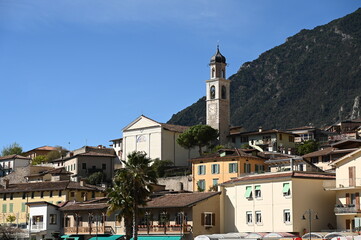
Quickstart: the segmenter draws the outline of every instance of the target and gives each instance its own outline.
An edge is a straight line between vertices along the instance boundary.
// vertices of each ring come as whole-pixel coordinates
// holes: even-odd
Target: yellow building
[[[203,157],[197,158],[192,159],[192,164],[193,186],[194,191],[199,190],[203,190],[207,191],[212,190],[217,190],[218,183],[219,184],[242,175],[246,173],[257,173],[264,172],[266,168],[265,160],[256,156],[250,155],[252,154],[247,154],[242,151],[238,149],[228,149],[226,150],[221,150],[216,153],[207,155]]]
[[[61,181],[51,182],[53,181],[41,182],[34,182],[13,184],[9,184],[9,180],[4,180],[3,186],[0,186],[0,223],[7,223],[6,219],[11,215],[16,217],[15,223],[20,224],[25,224],[27,220],[28,207],[25,203],[45,201],[56,205],[68,201],[83,201],[105,196],[105,189],[101,187],[85,184],[82,180],[81,182]]]

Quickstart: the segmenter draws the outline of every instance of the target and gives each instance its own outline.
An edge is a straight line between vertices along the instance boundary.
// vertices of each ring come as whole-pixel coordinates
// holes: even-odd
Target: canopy
[[[138,240],[179,240],[183,237],[181,236],[171,236],[165,235],[167,236],[138,236]],[[130,239],[133,240],[133,238]]]
[[[311,238],[316,238],[317,240],[317,238],[321,239],[325,238],[325,236],[329,233],[327,232],[310,232],[312,233],[307,233],[302,236],[302,239],[308,239],[310,238],[310,234],[311,234]]]

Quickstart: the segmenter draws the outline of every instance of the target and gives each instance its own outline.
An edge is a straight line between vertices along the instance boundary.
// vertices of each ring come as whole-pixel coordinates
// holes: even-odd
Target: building
[[[33,159],[38,156],[45,156],[49,153],[53,151],[57,151],[60,149],[56,147],[47,146],[43,146],[41,147],[35,148],[26,152],[22,153],[24,154],[21,154],[29,158]]]
[[[26,216],[28,212],[27,203],[38,202],[42,202],[44,201],[56,205],[68,201],[83,201],[105,196],[105,189],[97,186],[89,185],[83,182],[62,181],[50,182],[52,181],[42,182],[19,183],[9,184],[8,180],[5,180],[2,186],[0,186],[1,212],[0,217],[0,223],[6,223],[6,218],[11,215],[16,217],[16,222],[20,224],[25,224],[27,220]]]
[[[219,140],[220,144],[227,144],[228,140],[227,139],[229,134],[230,122],[230,80],[226,79],[226,65],[227,67],[226,58],[220,53],[218,45],[216,54],[212,56],[209,64],[210,68],[210,79],[206,81],[206,124],[219,131]]]
[[[14,154],[12,155],[11,155],[0,157],[0,177],[3,177],[15,171],[16,169],[27,166],[30,164],[30,158],[15,154]]]
[[[139,234],[144,235],[179,235],[184,237],[181,239],[192,239],[196,236],[203,234],[219,233],[220,229],[220,211],[219,207],[220,201],[220,192],[209,192],[207,193],[196,192],[192,193],[188,193],[166,194],[148,201],[146,206],[142,207],[145,213],[143,219],[141,219],[139,229]]]
[[[112,142],[112,145],[111,145],[119,159],[122,159],[123,153],[123,138],[119,138],[115,139],[109,141]]]
[[[61,168],[54,168],[36,173],[28,175],[23,178],[25,178],[27,182],[37,182],[54,181],[52,182],[59,181],[70,180],[70,175],[73,173],[66,171],[64,167]]]
[[[267,170],[265,159],[255,156],[251,154],[247,154],[239,149],[223,149],[216,153],[206,155],[202,157],[191,159],[192,167],[193,187],[194,191],[200,190],[204,191],[217,190],[219,184],[240,176],[245,174],[254,173],[261,173]]]
[[[361,167],[361,149],[358,149],[346,155],[331,163],[334,167],[336,171],[336,182],[329,182],[325,185],[326,189],[336,193],[336,204],[334,209],[334,213],[337,219],[337,229],[348,231],[356,231],[356,227],[360,226],[361,214],[360,202],[361,182],[361,175],[360,171]]]
[[[60,233],[61,227],[61,216],[58,210],[59,206],[53,204],[45,201],[41,201],[37,202],[30,202],[26,204],[29,208],[29,227],[28,225],[30,235],[29,239],[34,239],[38,240],[47,239],[53,239],[53,234]]]
[[[230,133],[231,143],[234,147],[239,148],[244,148],[245,145],[248,145],[260,151],[265,151],[278,152],[290,154],[294,154],[296,149],[295,138],[297,135],[290,132],[273,129],[269,130],[264,130],[260,127],[258,131],[246,132],[233,131]]]
[[[335,218],[333,211],[335,200],[335,196],[334,192],[324,190],[324,180],[335,181],[335,175],[328,173],[300,172],[291,171],[287,172],[268,173],[244,176],[221,184],[222,195],[221,202],[221,233],[240,232],[260,232],[264,233],[277,232],[286,232],[301,235],[310,231],[307,212],[311,209],[313,219],[317,213],[318,220],[312,221],[312,231],[322,231],[335,228]]]
[[[86,178],[90,175],[96,172],[102,172],[105,176],[105,181],[110,183],[114,174],[115,167],[119,160],[115,154],[114,150],[111,148],[106,148],[102,146],[95,147],[85,146],[81,148],[73,151],[68,154],[67,157],[53,160],[52,163],[55,168],[64,167],[66,171],[72,173],[71,180],[79,182],[81,179]]]
[[[158,158],[161,160],[171,160],[175,166],[188,166],[189,164],[188,159],[198,156],[198,152],[194,149],[189,150],[182,147],[176,142],[179,135],[185,131],[188,127],[176,125],[161,123],[142,115],[123,128],[123,159],[127,159],[127,156],[134,151],[142,151],[147,153],[147,157],[154,159]]]
[[[323,131],[322,130],[312,126],[303,126],[301,127],[300,127],[289,129],[287,131],[297,135],[299,135],[295,137],[295,143],[306,142],[304,141],[313,140],[321,143],[328,142],[328,138],[331,132]]]
[[[337,142],[333,144],[332,143],[330,147],[326,147],[317,151],[306,154],[302,156],[304,159],[310,162],[315,165],[321,169],[326,171],[328,170],[332,170],[332,167],[331,163],[348,154],[356,150],[361,147],[361,140],[355,139],[351,139],[349,140],[345,140]]]

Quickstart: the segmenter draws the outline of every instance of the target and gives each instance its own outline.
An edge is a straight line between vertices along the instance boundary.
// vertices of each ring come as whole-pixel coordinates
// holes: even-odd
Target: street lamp
[[[312,218],[313,216],[315,220],[318,220],[319,219],[317,214],[318,213],[311,209],[309,209],[305,211],[302,217],[302,220],[306,220],[308,217],[309,223],[309,240],[311,240],[311,236],[312,230],[311,232],[312,222]]]

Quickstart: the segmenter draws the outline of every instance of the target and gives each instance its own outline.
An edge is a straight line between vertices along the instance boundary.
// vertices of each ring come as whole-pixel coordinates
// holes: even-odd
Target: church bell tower
[[[219,133],[219,140],[220,144],[225,145],[227,144],[227,136],[229,135],[230,119],[230,80],[226,80],[226,58],[221,54],[219,50],[219,46],[217,46],[217,50],[216,55],[212,56],[209,64],[210,68],[210,79],[206,81],[206,124],[216,129],[218,129]]]

